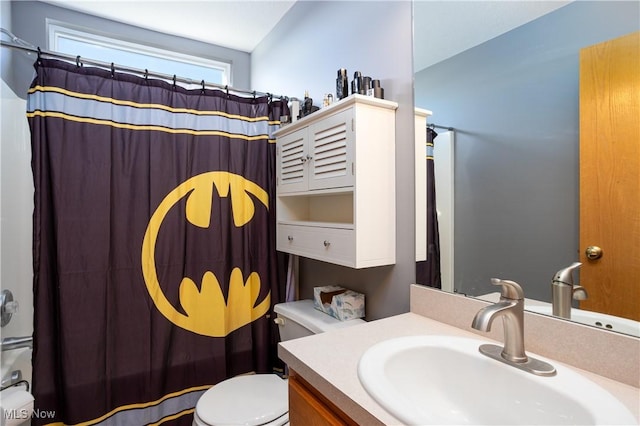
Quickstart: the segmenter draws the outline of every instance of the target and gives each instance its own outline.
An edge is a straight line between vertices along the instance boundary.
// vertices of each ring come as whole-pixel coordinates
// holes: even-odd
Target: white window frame
[[[48,49],[57,53],[58,49],[59,38],[64,38],[71,39],[103,47],[114,48],[125,51],[193,65],[217,70],[222,72],[222,85],[232,85],[231,76],[231,63],[189,55],[174,51],[161,49],[146,45],[126,41],[90,32],[87,29],[75,27],[69,24],[47,19]],[[156,72],[164,74],[171,75],[172,73],[166,70],[151,70],[150,68],[149,72]],[[192,79],[196,81],[202,80],[202,77],[188,76],[178,76]],[[108,62],[107,60],[99,58],[88,58],[98,61]],[[116,64],[126,66],[129,64]],[[190,85],[183,84],[185,87]]]

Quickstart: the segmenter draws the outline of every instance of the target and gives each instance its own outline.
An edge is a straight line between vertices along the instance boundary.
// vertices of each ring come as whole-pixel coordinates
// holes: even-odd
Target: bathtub
[[[9,350],[2,352],[1,359],[1,369],[2,387],[6,387],[5,379],[9,377],[13,371],[17,370],[21,371],[23,380],[29,383],[29,388],[31,383],[32,367],[31,360],[32,352],[31,348],[18,348],[20,349]]]
[[[0,425],[5,426],[11,426],[26,425],[30,424],[30,420],[33,413],[33,398],[30,392],[31,388],[32,370],[31,358],[32,354],[32,348],[20,348],[1,352],[1,368],[2,390],[0,392],[0,404],[1,412]],[[7,387],[14,382],[14,386]]]

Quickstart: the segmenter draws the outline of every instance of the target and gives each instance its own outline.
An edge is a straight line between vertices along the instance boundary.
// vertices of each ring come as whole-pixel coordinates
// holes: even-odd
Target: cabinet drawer
[[[286,224],[278,224],[277,233],[277,250],[346,266],[355,266],[355,237],[353,229],[346,229],[317,226],[302,226]]]

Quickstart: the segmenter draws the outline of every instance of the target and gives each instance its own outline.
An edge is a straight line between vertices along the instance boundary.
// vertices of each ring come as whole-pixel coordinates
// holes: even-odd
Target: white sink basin
[[[365,352],[359,363],[358,374],[363,387],[384,408],[404,423],[417,425],[436,424],[482,424],[486,425],[549,424],[591,424],[637,424],[638,420],[623,404],[607,391],[575,371],[546,359],[539,357],[555,366],[558,374],[551,377],[536,376],[485,356],[478,352],[478,347],[487,341],[449,336],[431,336],[425,335],[395,338],[378,343]]]

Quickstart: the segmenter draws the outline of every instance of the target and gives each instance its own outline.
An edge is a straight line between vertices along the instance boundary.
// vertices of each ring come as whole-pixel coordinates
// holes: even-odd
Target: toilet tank
[[[280,337],[281,341],[284,341],[321,333],[335,329],[347,327],[364,323],[365,321],[361,319],[356,319],[345,321],[341,321],[329,315],[314,308],[313,300],[300,300],[298,301],[282,303],[274,305],[274,310],[277,316],[276,321],[279,327]]]

